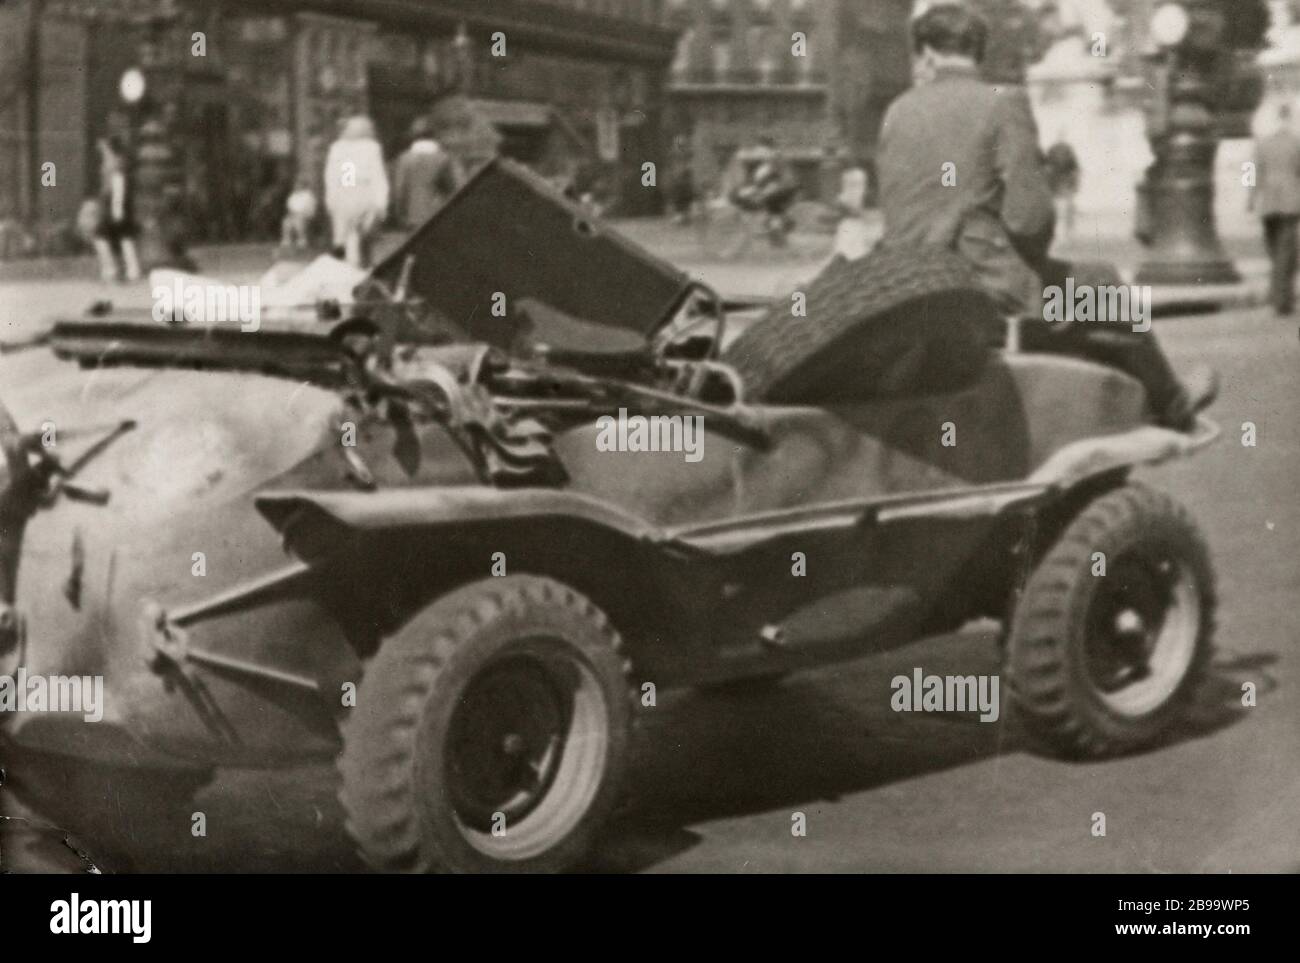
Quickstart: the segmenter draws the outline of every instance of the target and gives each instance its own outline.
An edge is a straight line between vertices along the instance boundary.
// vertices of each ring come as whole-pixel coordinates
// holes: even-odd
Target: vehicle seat
[[[744,493],[744,510],[759,511],[822,502],[1026,479],[1057,450],[1081,439],[1127,431],[1145,423],[1145,393],[1138,383],[1123,373],[1091,362],[1058,356],[996,352],[976,383],[957,392],[875,400],[828,407],[774,407],[763,410],[772,443],[767,451],[746,450],[738,453],[738,489]],[[951,423],[953,445],[945,445],[945,426]]]
[[[571,488],[622,506],[655,524],[684,524],[836,501],[1026,479],[1057,450],[1080,439],[1126,431],[1144,423],[1145,392],[1136,381],[1117,371],[1091,362],[1050,355],[1023,355],[997,352],[973,385],[957,392],[875,400],[835,406],[760,406],[754,410],[766,431],[767,445],[749,445],[723,432],[705,415],[702,460],[690,464],[680,453],[597,453],[598,424],[588,421],[556,436],[555,448],[569,473]],[[943,445],[946,422],[954,424],[956,445]]]
[[[647,340],[641,335],[623,328],[593,323],[569,314],[537,299],[527,298],[516,304],[515,315],[519,325],[514,348],[525,353],[542,355],[549,361],[597,376],[634,380],[649,376],[653,369],[653,356]]]

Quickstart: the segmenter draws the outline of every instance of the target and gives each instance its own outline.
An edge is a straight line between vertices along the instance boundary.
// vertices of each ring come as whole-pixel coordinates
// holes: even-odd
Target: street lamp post
[[[149,36],[143,47],[143,96],[139,105],[136,156],[136,212],[140,227],[140,257],[145,266],[164,266],[185,262],[184,245],[173,223],[181,214],[176,209],[182,176],[177,152],[172,143],[174,133],[173,124],[179,90],[174,77],[176,55],[167,52],[167,30],[174,17],[165,13],[150,19],[148,25]]]
[[[465,97],[472,96],[474,83],[474,55],[471,48],[471,42],[465,22],[457,24],[457,29],[452,42],[454,59],[456,67],[456,77],[458,92]]]
[[[42,85],[43,25],[45,10],[45,0],[29,0],[27,11],[26,94],[25,98],[26,112],[25,120],[28,156],[26,160],[28,183],[26,199],[30,219],[34,223],[41,217],[39,172],[43,161],[41,140],[40,107],[40,97]]]
[[[1225,12],[1219,0],[1178,0],[1161,5],[1152,18],[1151,34],[1159,49],[1155,64],[1159,81],[1148,121],[1148,134],[1155,157],[1142,188],[1149,215],[1149,254],[1135,277],[1138,284],[1222,284],[1239,282],[1241,277],[1225,253],[1217,233],[1214,208],[1214,166],[1219,142],[1218,115],[1222,81],[1231,63],[1231,52],[1225,49]]]

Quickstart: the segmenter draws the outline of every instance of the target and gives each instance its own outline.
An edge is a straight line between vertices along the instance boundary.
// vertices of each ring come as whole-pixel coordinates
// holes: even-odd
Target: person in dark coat
[[[1067,141],[1061,138],[1046,151],[1044,160],[1047,170],[1048,181],[1056,206],[1056,220],[1058,229],[1067,239],[1073,235],[1075,215],[1075,200],[1080,184],[1080,167],[1076,153]]]
[[[142,274],[137,245],[139,230],[134,214],[134,183],[126,151],[120,140],[114,136],[99,139],[97,146],[100,156],[100,220],[94,235],[94,244],[100,263],[101,276],[105,280],[137,281]]]
[[[1252,205],[1262,219],[1266,244],[1271,263],[1270,302],[1278,315],[1285,316],[1293,313],[1297,264],[1297,226],[1300,222],[1300,140],[1292,128],[1291,106],[1284,104],[1278,110],[1279,127],[1274,133],[1260,140],[1256,148],[1256,188],[1251,197]]]
[[[679,135],[673,139],[668,174],[671,210],[674,224],[686,224],[691,220],[697,198],[694,180],[694,158],[689,138],[684,135]]]
[[[404,228],[412,230],[420,226],[439,210],[464,181],[464,174],[460,164],[434,137],[432,124],[423,116],[413,122],[410,132],[410,145],[397,160],[394,176],[395,216]]]
[[[1143,383],[1158,422],[1188,431],[1195,425],[1195,413],[1214,399],[1218,384],[1212,372],[1201,370],[1185,385],[1174,374],[1153,336],[1114,324],[1047,324],[1044,308],[1045,285],[1064,285],[1070,267],[1047,257],[1054,230],[1053,201],[1029,98],[1023,86],[987,83],[979,73],[989,29],[983,20],[963,4],[943,3],[931,7],[912,24],[913,47],[926,80],[894,100],[883,121],[877,163],[884,228],[881,243],[888,246],[937,247],[955,251],[972,265],[979,281],[1008,314],[1032,318],[1021,330],[1024,349],[1082,355],[1120,368]]]

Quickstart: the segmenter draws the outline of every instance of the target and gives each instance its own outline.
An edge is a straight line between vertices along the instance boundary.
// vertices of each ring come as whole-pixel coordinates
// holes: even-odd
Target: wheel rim
[[[580,823],[599,790],[604,773],[608,740],[607,706],[594,672],[571,648],[555,640],[535,640],[493,660],[474,677],[463,692],[449,724],[444,780],[457,824],[464,838],[476,849],[499,860],[523,860],[556,846]]]
[[[1086,673],[1100,701],[1117,714],[1132,717],[1147,715],[1165,704],[1184,681],[1194,658],[1201,627],[1201,597],[1197,583],[1185,566],[1170,558],[1154,559],[1129,554],[1115,559],[1107,575],[1099,579],[1100,587],[1089,608],[1084,658]]]

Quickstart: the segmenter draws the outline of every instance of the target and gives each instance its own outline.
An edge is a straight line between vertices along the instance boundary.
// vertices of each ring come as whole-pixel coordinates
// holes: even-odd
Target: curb
[[[1163,317],[1185,313],[1204,313],[1255,308],[1267,304],[1267,290],[1263,284],[1246,281],[1235,284],[1224,285],[1152,287],[1153,312],[1158,316]]]

